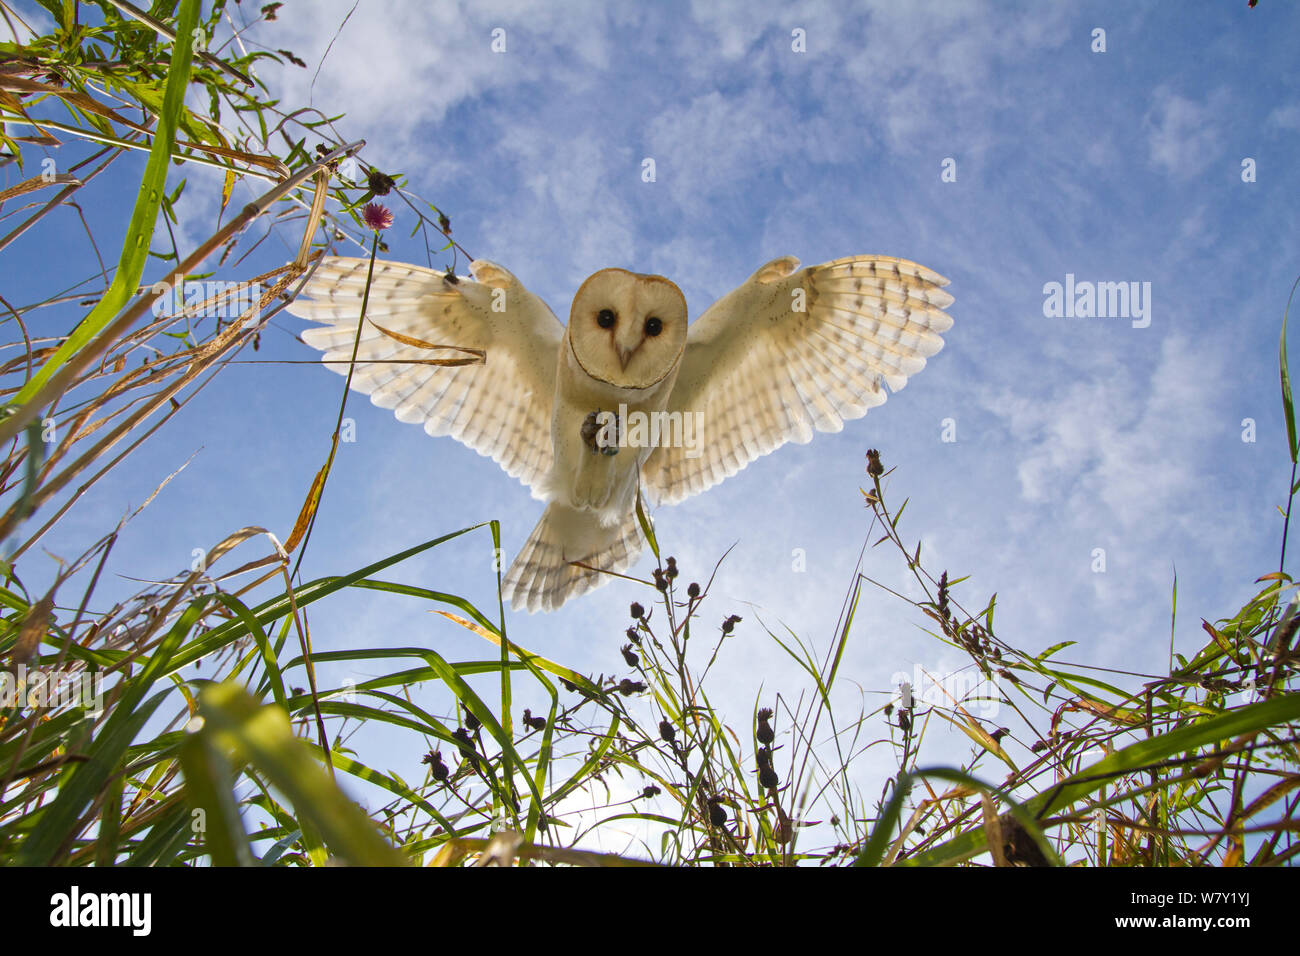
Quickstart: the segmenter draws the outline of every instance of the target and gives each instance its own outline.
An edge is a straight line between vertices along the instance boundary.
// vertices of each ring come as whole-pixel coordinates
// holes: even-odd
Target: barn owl
[[[915,262],[883,256],[857,256],[802,269],[794,256],[772,260],[688,325],[687,305],[679,288],[666,278],[610,268],[592,274],[575,294],[566,326],[507,270],[483,259],[470,264],[471,277],[457,277],[413,265],[376,261],[351,386],[405,422],[421,423],[430,435],[450,435],[495,462],[548,504],[506,574],[502,591],[514,609],[552,610],[630,567],[646,544],[636,514],[637,495],[669,505],[710,488],[787,442],[808,443],[815,431],[834,432],[886,400],[884,386],[896,392],[943,347],[941,334],[951,327],[946,279]],[[340,374],[349,371],[369,262],[364,258],[326,258],[288,311],[321,323],[302,336]],[[418,363],[433,354],[409,340],[484,350],[486,362],[453,368]]]

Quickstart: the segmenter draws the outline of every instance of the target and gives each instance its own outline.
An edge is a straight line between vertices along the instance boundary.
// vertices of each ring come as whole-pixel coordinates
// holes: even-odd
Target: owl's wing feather
[[[504,268],[480,259],[469,266],[474,278],[449,282],[444,273],[408,264],[376,261],[351,387],[368,395],[376,406],[392,409],[399,421],[421,423],[430,435],[450,435],[481,454],[495,459],[508,474],[536,490],[552,467],[551,418],[555,386],[556,356],[564,328],[547,306]],[[329,369],[347,375],[369,266],[368,259],[335,257],[324,260],[299,297],[287,307],[292,314],[324,324],[303,331],[304,342],[323,351]],[[464,358],[464,353],[430,350],[396,340],[375,326],[428,343],[484,350],[486,363],[452,367],[415,364],[431,358]]]
[[[943,310],[954,300],[943,288],[949,280],[911,261],[881,256],[848,257],[801,270],[795,257],[778,258],[759,269],[748,281],[715,303],[690,327],[681,369],[668,406],[672,412],[703,413],[701,438],[696,448],[658,447],[642,469],[643,487],[661,502],[671,504],[712,487],[788,441],[807,444],[815,431],[834,432],[886,400],[884,385],[897,392],[943,345],[941,334],[951,328],[952,320]]]

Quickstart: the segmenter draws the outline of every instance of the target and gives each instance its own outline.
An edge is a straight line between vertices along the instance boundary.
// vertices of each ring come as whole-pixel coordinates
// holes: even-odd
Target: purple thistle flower
[[[377,203],[369,203],[364,207],[363,218],[367,225],[377,232],[385,230],[393,225],[394,220],[392,212],[386,207]]]

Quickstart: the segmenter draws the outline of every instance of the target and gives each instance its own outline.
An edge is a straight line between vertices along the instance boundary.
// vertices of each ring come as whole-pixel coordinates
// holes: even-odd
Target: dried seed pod
[[[877,478],[884,474],[884,469],[880,459],[880,453],[875,449],[868,449],[866,456],[868,460],[867,473],[873,478]]]
[[[643,693],[648,689],[644,683],[623,678],[617,686],[618,691],[625,696],[631,696],[635,694]]]
[[[659,730],[661,738],[667,742],[672,743],[675,739],[676,731],[672,724],[665,719],[659,722]]]
[[[999,816],[998,821],[1002,832],[1004,857],[1010,866],[1037,867],[1048,867],[1050,863],[1031,835],[1009,811]]]
[[[430,765],[432,774],[435,779],[440,782],[446,781],[449,775],[449,769],[443,761],[440,752],[435,750],[426,754],[421,763]]]
[[[376,168],[372,168],[369,173],[367,183],[369,190],[376,195],[387,195],[396,185],[395,179],[387,174],[383,173]]]
[[[716,796],[709,798],[709,814],[711,824],[716,827],[722,827],[726,825],[728,818],[725,810],[721,803],[723,798]]]
[[[628,644],[623,646],[621,650],[622,655],[629,666],[635,668],[639,666],[639,658],[636,653],[632,650],[632,645]]]
[[[465,727],[459,727],[451,736],[458,741],[461,758],[476,768],[480,766],[481,759],[474,749],[474,743]]]
[[[773,716],[773,711],[769,708],[763,708],[758,712],[757,717],[758,725],[756,733],[756,737],[759,742],[765,744],[769,744],[773,742],[775,736],[769,722]]]
[[[633,602],[630,607],[630,613],[632,618],[636,620],[643,620],[645,616],[644,608],[638,602]]]

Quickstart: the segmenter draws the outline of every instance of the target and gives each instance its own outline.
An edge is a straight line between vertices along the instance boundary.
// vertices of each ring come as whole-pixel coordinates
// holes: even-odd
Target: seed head
[[[714,796],[709,799],[709,812],[711,824],[716,827],[721,827],[726,825],[728,817],[725,810],[721,804],[722,797]]]
[[[440,752],[435,750],[426,754],[421,763],[430,765],[432,774],[437,781],[442,782],[448,778],[449,774],[449,769],[443,761]]]
[[[873,478],[877,478],[884,474],[884,469],[880,459],[880,453],[875,449],[870,449],[865,453],[868,460],[867,473]]]
[[[368,174],[367,183],[369,189],[373,194],[381,196],[386,195],[396,186],[396,182],[392,177],[380,171],[376,168],[372,168]]]

